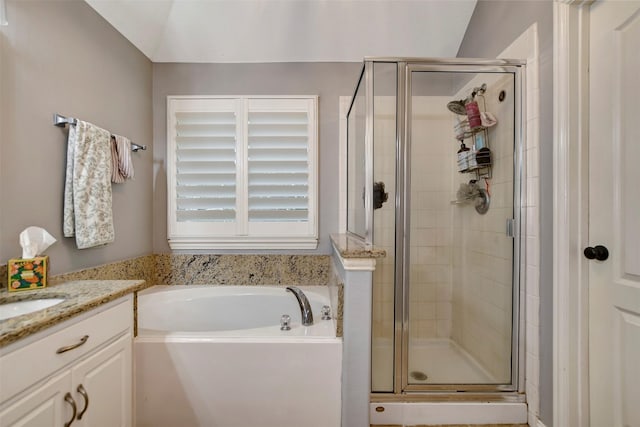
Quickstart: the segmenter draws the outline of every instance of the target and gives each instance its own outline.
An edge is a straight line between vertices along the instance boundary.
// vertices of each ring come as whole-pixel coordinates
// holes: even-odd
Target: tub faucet
[[[313,324],[313,315],[311,307],[308,299],[302,290],[294,286],[286,287],[286,290],[292,292],[296,298],[300,307],[301,312],[302,324],[304,326],[309,326]]]

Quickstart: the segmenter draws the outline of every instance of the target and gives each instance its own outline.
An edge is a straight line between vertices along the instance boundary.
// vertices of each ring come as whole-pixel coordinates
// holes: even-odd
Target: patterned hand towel
[[[111,142],[112,170],[112,174],[111,181],[114,183],[122,183],[127,179],[133,178],[134,172],[131,154],[131,142],[128,138],[118,135],[113,135]]]
[[[92,124],[78,120],[76,126],[70,126],[68,141],[66,178],[65,183],[63,229],[65,238],[75,236],[77,247],[83,249],[106,244],[114,241],[113,216],[112,212],[111,165],[110,133]]]

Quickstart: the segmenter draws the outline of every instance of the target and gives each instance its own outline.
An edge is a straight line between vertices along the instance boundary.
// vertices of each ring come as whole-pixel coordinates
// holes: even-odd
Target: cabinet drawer
[[[0,402],[3,402],[35,383],[43,379],[102,345],[132,328],[133,316],[133,309],[132,296],[127,296],[114,306],[103,311],[98,308],[99,313],[80,321],[69,320],[69,326],[56,332],[51,335],[9,353],[0,358]],[[72,348],[67,351],[57,353],[59,349]],[[89,336],[82,343],[84,336]]]

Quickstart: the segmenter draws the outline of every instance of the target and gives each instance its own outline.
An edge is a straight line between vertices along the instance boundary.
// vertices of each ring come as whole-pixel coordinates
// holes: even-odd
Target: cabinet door
[[[72,370],[73,385],[72,392],[78,406],[78,426],[95,427],[127,427],[132,425],[132,338],[130,334],[126,334],[105,348],[77,364]]]
[[[65,396],[71,388],[71,373],[66,371],[42,384],[34,387],[23,397],[0,411],[0,425],[4,427],[62,427],[72,419],[73,413],[72,404],[65,401]],[[73,404],[78,405],[77,401]],[[71,396],[66,399],[70,400]]]

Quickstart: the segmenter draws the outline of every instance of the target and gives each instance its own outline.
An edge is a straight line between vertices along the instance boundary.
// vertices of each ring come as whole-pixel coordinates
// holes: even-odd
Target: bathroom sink
[[[42,298],[38,299],[25,300],[5,303],[0,304],[0,321],[10,318],[30,313],[47,308],[51,307],[64,301],[64,298]]]

